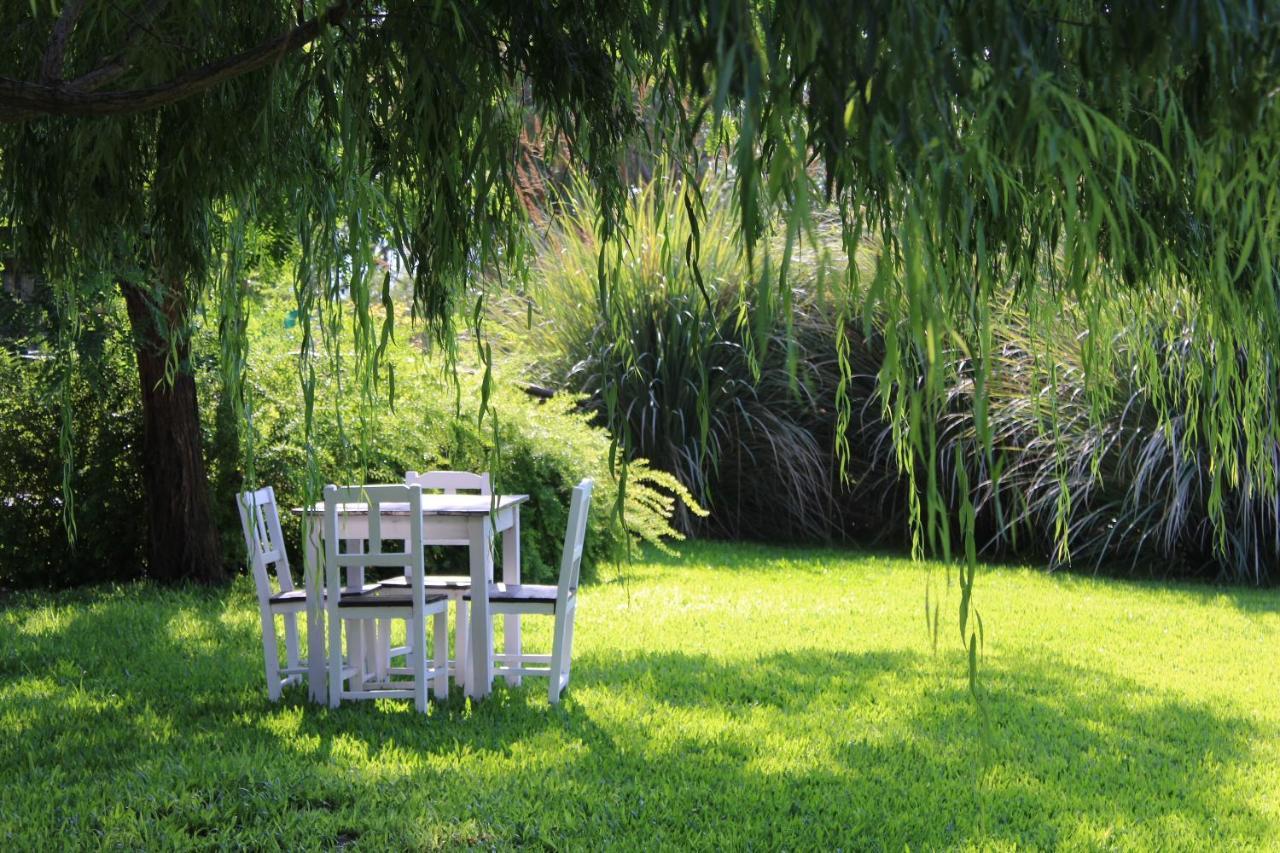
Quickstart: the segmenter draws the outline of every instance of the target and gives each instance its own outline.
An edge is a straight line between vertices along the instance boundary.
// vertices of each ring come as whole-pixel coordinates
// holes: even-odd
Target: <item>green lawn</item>
[[[986,739],[968,694],[953,621],[934,654],[923,620],[926,568],[901,560],[836,551],[692,544],[681,558],[632,566],[626,584],[598,584],[582,590],[573,681],[560,708],[549,707],[541,679],[471,707],[459,695],[422,717],[407,702],[351,703],[335,711],[307,704],[300,687],[275,706],[266,700],[252,587],[244,578],[228,591],[173,591],[139,588],[11,599],[0,613],[0,840],[4,849],[75,846],[421,847],[456,846],[824,848],[1048,847],[1190,849],[1280,847],[1280,593],[1115,582],[1000,568],[981,575],[978,594],[988,632],[984,670],[991,725]],[[541,619],[526,630],[534,643],[550,634]]]

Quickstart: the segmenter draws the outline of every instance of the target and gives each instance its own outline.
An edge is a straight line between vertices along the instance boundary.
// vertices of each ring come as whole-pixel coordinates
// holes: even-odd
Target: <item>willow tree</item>
[[[338,3],[324,8],[301,2],[43,2],[3,4],[0,21],[6,44],[0,62],[0,214],[11,240],[0,255],[54,286],[62,320],[58,349],[67,370],[73,369],[78,316],[96,303],[108,283],[124,295],[136,347],[145,427],[145,468],[152,577],[214,580],[224,573],[209,505],[190,355],[193,314],[204,304],[219,309],[225,384],[237,395],[244,356],[244,291],[238,286],[245,234],[256,226],[281,227],[302,252],[297,291],[308,344],[331,331],[324,308],[350,292],[364,322],[358,325],[357,365],[371,381],[379,370],[368,322],[372,252],[392,246],[413,263],[416,308],[442,343],[452,341],[452,318],[469,268],[493,262],[499,244],[515,242],[520,208],[513,189],[514,156],[530,100],[560,122],[579,154],[598,164],[603,186],[617,148],[635,123],[630,113],[632,74],[616,53],[617,26],[641,10],[620,8],[610,19],[583,17],[571,5],[530,11],[526,4]],[[74,451],[71,411],[65,412],[64,439],[68,461]],[[304,386],[314,380],[304,359]]]
[[[1189,369],[1162,372],[1154,339],[1142,375],[1158,401],[1203,389],[1192,427],[1214,448],[1216,488],[1276,489],[1277,222],[1280,209],[1280,16],[1267,4],[1172,0],[1160,3],[1008,2],[994,0],[555,3],[191,3],[48,4],[38,1],[0,11],[0,26],[15,46],[0,59],[0,200],[19,240],[12,254],[46,269],[59,292],[70,343],[86,282],[109,276],[135,288],[140,351],[163,354],[162,415],[193,424],[193,400],[178,400],[190,311],[212,292],[230,331],[222,367],[232,387],[243,358],[242,295],[235,285],[235,236],[266,212],[289,217],[301,257],[297,287],[301,317],[319,316],[315,335],[337,344],[341,314],[331,309],[350,293],[359,392],[370,402],[378,392],[380,335],[371,318],[381,279],[371,273],[374,248],[393,246],[413,269],[415,313],[447,348],[456,340],[455,315],[480,323],[486,268],[519,272],[520,212],[513,173],[529,114],[586,169],[601,198],[603,232],[621,240],[619,160],[629,145],[651,145],[681,164],[709,147],[722,153],[735,174],[742,237],[752,257],[777,248],[765,238],[770,221],[782,216],[784,256],[803,243],[817,202],[839,209],[847,251],[875,248],[872,274],[850,263],[843,317],[873,317],[885,330],[888,355],[879,376],[883,405],[894,420],[901,464],[914,477],[920,548],[968,544],[960,579],[960,633],[974,655],[972,529],[948,530],[931,429],[957,352],[971,369],[975,422],[983,432],[991,305],[1018,299],[1036,323],[1051,323],[1067,301],[1092,318],[1084,362],[1091,376],[1108,373],[1112,308],[1166,311],[1165,336],[1195,339]],[[152,499],[152,524],[202,536],[198,517],[171,510],[198,506],[199,458],[181,456],[182,488]],[[191,539],[173,574],[208,574],[208,548]],[[598,266],[603,300],[618,256],[605,243]],[[961,482],[962,528],[971,528],[970,482]],[[960,471],[995,478],[996,463],[981,459]],[[789,291],[783,275],[772,290],[783,308]],[[692,181],[684,215],[700,215]],[[697,227],[686,249],[696,272]]]

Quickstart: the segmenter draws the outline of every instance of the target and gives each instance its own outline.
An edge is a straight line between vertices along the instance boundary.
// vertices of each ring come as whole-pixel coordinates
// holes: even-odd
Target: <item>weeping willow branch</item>
[[[42,63],[41,72],[41,83],[54,83],[62,79],[63,60],[67,43],[85,5],[86,0],[72,0],[64,6],[54,29]]]
[[[1039,336],[1072,304],[1088,318],[1081,365],[1090,378],[1109,374],[1111,326],[1098,308],[1132,298],[1155,311],[1184,300],[1186,321],[1143,343],[1135,374],[1152,393],[1156,424],[1171,434],[1183,400],[1194,401],[1179,428],[1206,447],[1209,518],[1222,519],[1230,490],[1278,487],[1280,428],[1270,401],[1280,383],[1280,103],[1280,26],[1267,4],[1178,0],[1157,4],[919,0],[753,0],[559,4],[382,2],[364,5],[348,0],[242,53],[247,33],[271,32],[297,8],[292,0],[206,0],[217,15],[166,15],[165,37],[208,46],[216,61],[173,77],[170,54],[136,49],[137,27],[158,0],[134,0],[138,19],[57,24],[35,4],[0,3],[0,31],[20,34],[0,57],[0,208],[39,259],[82,277],[127,236],[153,232],[199,282],[210,243],[202,210],[248,190],[298,228],[298,306],[305,337],[300,368],[310,437],[314,376],[309,345],[335,340],[344,304],[352,304],[356,382],[368,402],[380,369],[368,253],[383,244],[409,263],[414,312],[452,365],[460,335],[455,319],[497,283],[485,271],[514,266],[521,235],[515,156],[535,111],[547,140],[561,138],[598,196],[601,245],[592,262],[605,329],[619,339],[611,362],[626,368],[646,356],[617,304],[629,182],[618,167],[636,143],[688,161],[708,139],[736,176],[737,228],[748,260],[767,257],[769,225],[779,215],[788,223],[782,271],[819,202],[837,207],[848,263],[844,322],[882,325],[886,358],[874,375],[899,462],[910,483],[916,548],[950,556],[956,540],[966,545],[958,616],[974,674],[983,640],[974,595],[974,508],[963,497],[957,522],[948,521],[936,422],[946,411],[953,351],[972,364],[975,477],[956,475],[961,493],[998,478],[985,406],[996,345],[987,306],[1011,292]],[[52,145],[32,116],[122,116],[173,104],[239,76],[197,109],[167,108],[160,119],[113,135],[94,122],[59,122],[66,144]],[[96,68],[64,84],[39,71],[58,65],[69,43],[78,57],[106,57]],[[1050,384],[1036,393],[1048,411],[1032,419],[1046,441],[1057,440],[1061,401]],[[790,312],[786,275],[761,279],[759,302]],[[1066,485],[1053,494],[1055,536],[1071,530],[1073,497]],[[847,370],[836,396],[835,422],[856,423]],[[697,420],[713,415],[709,370],[696,375]],[[327,26],[375,27],[377,37],[323,39]],[[693,235],[682,243],[695,278],[708,244]],[[94,92],[125,71],[151,87]],[[689,227],[706,232],[698,198],[685,196]],[[1086,385],[1081,394],[1095,417],[1106,395]],[[278,62],[315,39],[308,62]],[[1170,351],[1186,366],[1161,372]],[[308,457],[308,484],[320,483],[314,458]],[[277,61],[275,74],[244,76]],[[857,255],[872,240],[863,273]],[[618,412],[630,401],[605,399]]]
[[[0,76],[0,123],[16,123],[40,116],[58,115],[78,117],[124,115],[169,105],[204,92],[224,82],[260,69],[301,48],[314,40],[327,28],[339,24],[351,9],[352,3],[341,2],[332,6],[323,14],[307,21],[284,34],[266,41],[246,51],[196,68],[157,86],[115,91],[94,91],[68,84],[24,81]],[[122,60],[116,60],[80,78],[80,84],[101,82],[103,76],[117,68]],[[55,45],[51,45],[50,55],[60,63],[62,46],[55,34]],[[51,61],[46,57],[46,70]]]
[[[137,15],[129,17],[133,27],[119,50],[111,57],[96,68],[74,79],[68,83],[69,88],[87,92],[100,88],[128,71],[130,67],[127,57],[128,53],[145,33],[154,33],[151,27],[151,23],[167,4],[169,0],[153,0]]]

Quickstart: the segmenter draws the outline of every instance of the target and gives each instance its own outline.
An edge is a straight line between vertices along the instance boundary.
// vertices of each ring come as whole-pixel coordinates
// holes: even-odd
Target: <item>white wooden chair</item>
[[[428,702],[428,680],[432,681],[436,698],[448,697],[447,636],[447,597],[426,592],[424,583],[421,490],[418,486],[390,485],[339,487],[330,485],[325,488],[324,530],[326,577],[326,607],[329,629],[329,666],[330,706],[337,707],[343,699],[372,698],[412,698],[418,711],[426,711]],[[361,661],[353,658],[351,666],[344,665],[341,640],[344,621],[386,620],[405,618],[411,643],[408,670],[388,669],[388,680],[368,681]],[[368,505],[367,549],[362,553],[340,553],[337,515],[340,504],[361,503]],[[382,551],[381,506],[390,503],[407,504],[410,536],[404,540],[404,552],[386,553]],[[360,590],[346,590],[339,586],[343,568],[400,568],[409,571],[409,585],[366,585]],[[427,666],[426,616],[434,616],[434,661]],[[412,681],[391,681],[391,675],[412,674]]]
[[[299,656],[298,613],[306,611],[307,602],[305,590],[295,588],[290,570],[279,519],[278,508],[273,488],[269,486],[238,495],[237,503],[251,571],[254,579],[260,611],[268,696],[273,702],[278,700],[285,685],[299,683],[307,671],[307,662]],[[286,666],[280,667],[275,622],[276,615],[283,617],[286,646]],[[269,567],[275,570],[276,584],[273,588]]]
[[[495,584],[489,592],[491,614],[530,615],[542,614],[554,616],[552,651],[550,655],[534,654],[495,654],[494,675],[537,676],[549,677],[549,702],[556,704],[569,680],[578,583],[593,481],[586,478],[573,490],[558,582],[556,586],[523,584],[515,585]],[[464,597],[470,599],[469,590]]]
[[[426,585],[428,592],[445,594],[454,606],[455,616],[454,646],[455,657],[451,664],[451,673],[459,679],[466,666],[469,620],[468,608],[462,605],[462,597],[469,588],[471,580],[469,575],[437,575],[427,574]],[[444,494],[472,493],[484,496],[492,496],[491,476],[488,472],[437,471],[427,472],[408,471],[405,476],[405,485],[419,485],[424,492],[436,492]],[[428,539],[423,543],[428,546],[469,546],[469,539]],[[397,647],[390,650],[392,656],[408,655],[412,644],[406,643],[405,647]],[[393,578],[383,583],[388,586],[408,582],[407,575],[404,580]]]

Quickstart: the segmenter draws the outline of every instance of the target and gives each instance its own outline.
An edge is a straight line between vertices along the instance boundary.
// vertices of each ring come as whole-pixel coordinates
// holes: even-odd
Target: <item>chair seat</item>
[[[271,596],[269,600],[271,604],[303,603],[307,600],[306,590],[301,588],[280,592]]]
[[[371,585],[363,592],[343,592],[339,599],[339,609],[346,607],[357,607],[361,608],[374,607],[402,608],[413,606],[412,590],[407,587],[391,587],[380,585]],[[437,593],[430,593],[425,596],[424,603],[429,604],[447,601],[447,596]]]
[[[425,588],[429,590],[435,589],[452,590],[458,590],[471,586],[470,576],[463,575],[453,576],[445,576],[426,576],[425,581]],[[381,586],[409,588],[409,579],[401,574],[382,580]]]
[[[271,596],[269,600],[272,605],[287,604],[304,604],[307,599],[306,588],[296,588],[292,590],[283,591]],[[379,588],[380,583],[366,583],[363,588],[364,594]],[[327,599],[327,593],[322,589],[320,595],[322,601]],[[345,598],[348,593],[344,590],[343,597]]]
[[[491,601],[522,602],[541,602],[555,604],[557,597],[558,588],[554,585],[514,584],[496,584],[490,587],[488,598]],[[469,591],[464,594],[464,598],[470,599],[471,595]]]

